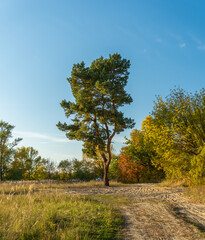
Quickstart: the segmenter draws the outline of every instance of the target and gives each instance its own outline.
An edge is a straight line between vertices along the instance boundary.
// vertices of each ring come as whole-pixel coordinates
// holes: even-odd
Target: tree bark
[[[109,164],[108,160],[103,152],[101,155],[103,159],[104,163],[104,175],[103,179],[104,183],[104,186],[109,186]]]
[[[109,165],[108,167],[104,161],[104,186],[109,186],[109,170],[108,172],[109,169]]]

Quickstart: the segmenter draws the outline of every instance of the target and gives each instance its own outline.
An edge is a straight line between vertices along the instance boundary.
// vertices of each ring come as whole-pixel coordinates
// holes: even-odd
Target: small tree
[[[18,143],[18,142],[22,140],[20,138],[16,139],[13,140],[15,141],[10,142],[10,140],[12,137],[12,131],[14,127],[8,123],[3,121],[0,121],[0,179],[2,182],[4,172],[7,167],[7,166],[11,160],[11,158],[13,155],[15,151],[14,148]]]
[[[67,180],[71,178],[72,172],[72,163],[68,160],[64,160],[60,161],[60,162],[58,166],[59,171],[60,169],[59,175],[61,180]]]
[[[47,178],[50,180],[53,176],[53,174],[55,170],[55,163],[49,159],[46,159],[46,164]]]
[[[64,131],[69,139],[73,139],[83,141],[83,152],[90,157],[95,157],[97,152],[99,152],[104,162],[104,182],[105,186],[109,186],[109,182],[108,173],[111,160],[111,145],[113,137],[121,132],[125,129],[134,127],[134,123],[133,119],[124,117],[124,114],[118,109],[121,107],[132,102],[132,98],[124,89],[127,83],[129,73],[130,61],[122,58],[118,53],[109,56],[109,58],[105,59],[101,57],[92,62],[90,67],[85,67],[85,63],[74,64],[71,74],[71,77],[67,79],[71,87],[75,102],[63,100],[61,105],[65,112],[66,117],[69,118],[73,115],[72,124],[58,123],[57,126],[60,130]]]
[[[21,167],[22,172],[25,179],[29,179],[29,180],[37,178],[45,178],[46,166],[46,159],[42,158],[39,154],[37,150],[36,150],[32,147],[20,147],[22,148],[18,148],[16,153],[14,157],[14,163],[16,163],[18,162]]]

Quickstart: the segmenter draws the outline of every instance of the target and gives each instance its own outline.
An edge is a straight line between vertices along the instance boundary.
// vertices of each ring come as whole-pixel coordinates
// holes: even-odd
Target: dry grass
[[[202,186],[192,187],[187,189],[185,193],[186,197],[187,195],[188,197],[191,201],[203,204],[205,204],[205,185],[200,185]]]
[[[187,180],[166,180],[162,181],[163,182],[157,184],[156,186],[163,187],[174,187],[172,188],[179,187],[187,187],[188,185]]]
[[[123,221],[118,211],[112,206],[87,197],[78,195],[71,195],[60,190],[72,187],[68,184],[60,183],[38,183],[34,182],[30,183],[26,182],[18,183],[7,183],[0,183],[0,239],[5,240],[22,240],[43,239],[54,240],[61,239],[65,240],[76,239],[121,239],[120,235],[120,231]],[[83,184],[72,184],[72,186],[83,187],[85,183]],[[53,191],[46,191],[49,189]]]
[[[42,191],[47,190],[64,190],[72,188],[83,188],[100,187],[98,188],[104,187],[104,185],[102,181],[79,182],[68,182],[48,181],[20,181],[18,182],[0,182],[0,193],[7,194],[24,194],[30,192]],[[129,186],[124,184],[116,182],[111,181],[110,184],[112,187],[123,186]]]

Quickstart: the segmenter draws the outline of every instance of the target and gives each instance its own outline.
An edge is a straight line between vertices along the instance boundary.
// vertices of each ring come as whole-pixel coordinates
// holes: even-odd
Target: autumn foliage
[[[154,150],[150,146],[145,144],[143,131],[134,129],[130,135],[130,140],[127,140],[127,146],[122,149],[120,154],[118,158],[111,164],[111,170],[114,165],[116,174],[114,178],[125,183],[132,183],[157,181],[163,178],[164,176],[163,170],[158,170],[152,163],[152,158],[155,154]]]
[[[133,161],[131,156],[126,153],[126,147],[123,152],[121,154],[118,160],[118,165],[120,170],[121,176],[121,181],[124,182],[139,182],[139,180],[140,180],[143,168],[143,166],[141,162],[137,162]]]

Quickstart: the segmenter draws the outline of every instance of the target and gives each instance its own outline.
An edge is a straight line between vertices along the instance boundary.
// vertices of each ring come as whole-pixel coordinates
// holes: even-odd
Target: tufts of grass
[[[30,184],[22,183],[17,183],[7,182],[3,182],[1,183],[0,184],[0,194],[14,194],[12,195],[21,194],[25,194],[29,192],[30,192],[30,193],[35,191],[36,189],[36,188],[35,184],[29,183]]]
[[[188,184],[187,180],[183,179],[184,180],[165,180],[157,184],[156,185],[156,186],[161,187],[174,187],[172,188],[179,187],[187,187],[188,185]]]
[[[188,188],[185,193],[185,194],[191,201],[203,204],[205,204],[205,185],[199,185],[201,186],[192,187]]]
[[[64,240],[79,239],[121,239],[120,234],[120,229],[123,223],[123,221],[120,215],[114,208],[107,204],[90,199],[84,196],[70,195],[60,192],[53,192],[49,193],[43,192],[35,192],[29,191],[26,193],[17,195],[0,193],[0,239],[5,240],[36,240],[40,239],[55,240],[60,239]]]
[[[99,194],[101,195],[94,194],[96,195],[87,195],[87,198],[92,200],[102,202],[106,204],[106,205],[109,204],[113,207],[119,209],[120,206],[130,204],[132,201],[133,203],[133,198],[131,197],[128,198],[128,197],[118,195],[116,198],[116,195],[105,195]]]

